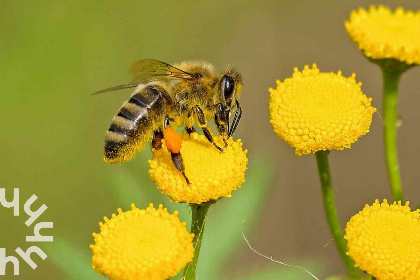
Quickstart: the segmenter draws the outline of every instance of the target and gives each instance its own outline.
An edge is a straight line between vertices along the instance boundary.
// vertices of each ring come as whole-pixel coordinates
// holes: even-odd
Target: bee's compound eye
[[[235,87],[235,82],[233,78],[227,75],[224,75],[222,79],[222,88],[225,99],[226,100],[230,99],[232,97]]]

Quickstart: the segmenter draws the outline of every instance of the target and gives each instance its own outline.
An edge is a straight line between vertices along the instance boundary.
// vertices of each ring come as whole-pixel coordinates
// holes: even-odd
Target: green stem
[[[189,204],[192,210],[192,214],[191,233],[194,233],[193,245],[194,247],[194,255],[193,259],[187,266],[184,271],[183,280],[196,280],[196,268],[198,261],[204,229],[207,213],[210,206],[215,202],[211,201],[210,202],[199,204]]]
[[[360,274],[359,270],[355,267],[355,263],[347,254],[347,243],[342,232],[336,211],[335,206],[333,191],[328,158],[329,151],[319,151],[315,153],[320,179],[323,198],[324,207],[328,223],[335,242],[344,264],[347,269],[349,275],[351,279],[360,279]]]
[[[381,67],[383,75],[383,106],[384,128],[384,138],[385,154],[388,174],[392,195],[395,201],[403,200],[402,187],[397,151],[397,108],[398,86],[403,71],[391,70],[386,67]]]

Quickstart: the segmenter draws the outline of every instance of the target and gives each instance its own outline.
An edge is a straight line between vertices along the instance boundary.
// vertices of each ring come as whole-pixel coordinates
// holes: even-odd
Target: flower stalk
[[[191,210],[192,210],[192,214],[191,233],[194,233],[193,245],[194,247],[194,255],[193,259],[186,267],[184,271],[183,280],[196,280],[196,269],[198,261],[204,229],[207,215],[210,205],[214,203],[214,201],[204,203],[200,204],[190,204]]]
[[[360,279],[360,275],[359,271],[355,266],[354,262],[347,254],[347,243],[342,232],[336,211],[334,198],[331,178],[328,157],[330,151],[319,151],[315,153],[317,164],[321,185],[324,207],[328,223],[335,242],[338,250],[345,266],[351,279]]]
[[[383,76],[383,93],[384,139],[385,155],[388,175],[392,196],[395,201],[403,201],[402,185],[399,165],[398,161],[397,142],[397,125],[398,119],[397,115],[398,93],[398,87],[402,74],[409,69],[415,66],[415,64],[411,65],[405,63],[394,59],[374,59],[368,58],[370,62],[377,64],[381,68]]]
[[[398,87],[401,76],[404,70],[397,69],[395,70],[382,64],[381,68],[383,75],[383,95],[384,137],[385,156],[389,181],[393,198],[396,201],[403,201],[402,185],[401,180],[400,170],[398,162],[397,145],[397,111]]]

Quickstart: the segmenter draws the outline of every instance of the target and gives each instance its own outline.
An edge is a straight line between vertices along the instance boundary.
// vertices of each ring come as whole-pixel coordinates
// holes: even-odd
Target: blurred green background
[[[394,8],[398,5],[414,10],[420,9],[419,0],[403,1],[220,1],[22,1],[0,0],[0,183],[10,201],[13,188],[20,188],[21,212],[20,217],[13,217],[12,210],[0,207],[0,248],[6,248],[8,255],[18,255],[12,251],[19,246],[25,250],[30,246],[23,241],[34,230],[25,226],[26,215],[22,204],[33,194],[39,196],[32,209],[47,205],[49,209],[36,221],[54,222],[54,229],[45,229],[40,233],[54,236],[53,244],[36,244],[49,255],[44,262],[33,253],[32,257],[39,267],[34,271],[21,259],[20,277],[2,276],[5,279],[102,279],[90,267],[90,253],[91,233],[99,230],[98,223],[104,215],[109,217],[119,207],[127,210],[131,201],[144,208],[150,202],[181,211],[181,219],[189,221],[190,213],[186,205],[172,203],[149,181],[147,159],[151,157],[148,150],[132,161],[118,166],[106,164],[102,159],[104,134],[123,101],[131,94],[129,90],[95,96],[89,95],[94,91],[130,81],[127,68],[136,60],[152,58],[172,63],[193,59],[205,59],[221,69],[227,64],[234,64],[243,74],[245,83],[241,100],[244,114],[235,137],[242,138],[249,151],[249,166],[246,183],[228,199],[224,199],[210,209],[199,266],[199,279],[312,279],[302,271],[272,263],[254,254],[246,245],[241,233],[241,226],[244,219],[244,230],[254,248],[276,259],[307,267],[320,278],[344,272],[325,221],[314,156],[296,157],[291,149],[274,135],[268,120],[268,87],[275,87],[275,80],[291,76],[293,68],[316,62],[321,71],[342,71],[347,76],[355,72],[365,94],[373,98],[373,105],[381,111],[381,75],[378,67],[369,63],[351,42],[344,28],[344,23],[352,9],[371,4],[385,4]],[[332,173],[339,214],[343,227],[350,217],[376,198],[391,198],[386,177],[383,154],[381,117],[380,113],[374,115],[371,132],[354,145],[352,149],[331,154]],[[420,204],[419,139],[420,68],[413,68],[402,77],[399,109],[402,119],[398,141],[405,196],[414,205]]]

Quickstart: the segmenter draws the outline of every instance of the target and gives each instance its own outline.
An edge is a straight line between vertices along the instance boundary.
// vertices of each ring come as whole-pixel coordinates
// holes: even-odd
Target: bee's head
[[[234,107],[239,96],[242,86],[242,79],[241,74],[231,67],[229,67],[221,74],[220,85],[219,84],[220,92],[220,97],[225,103],[228,108]]]

